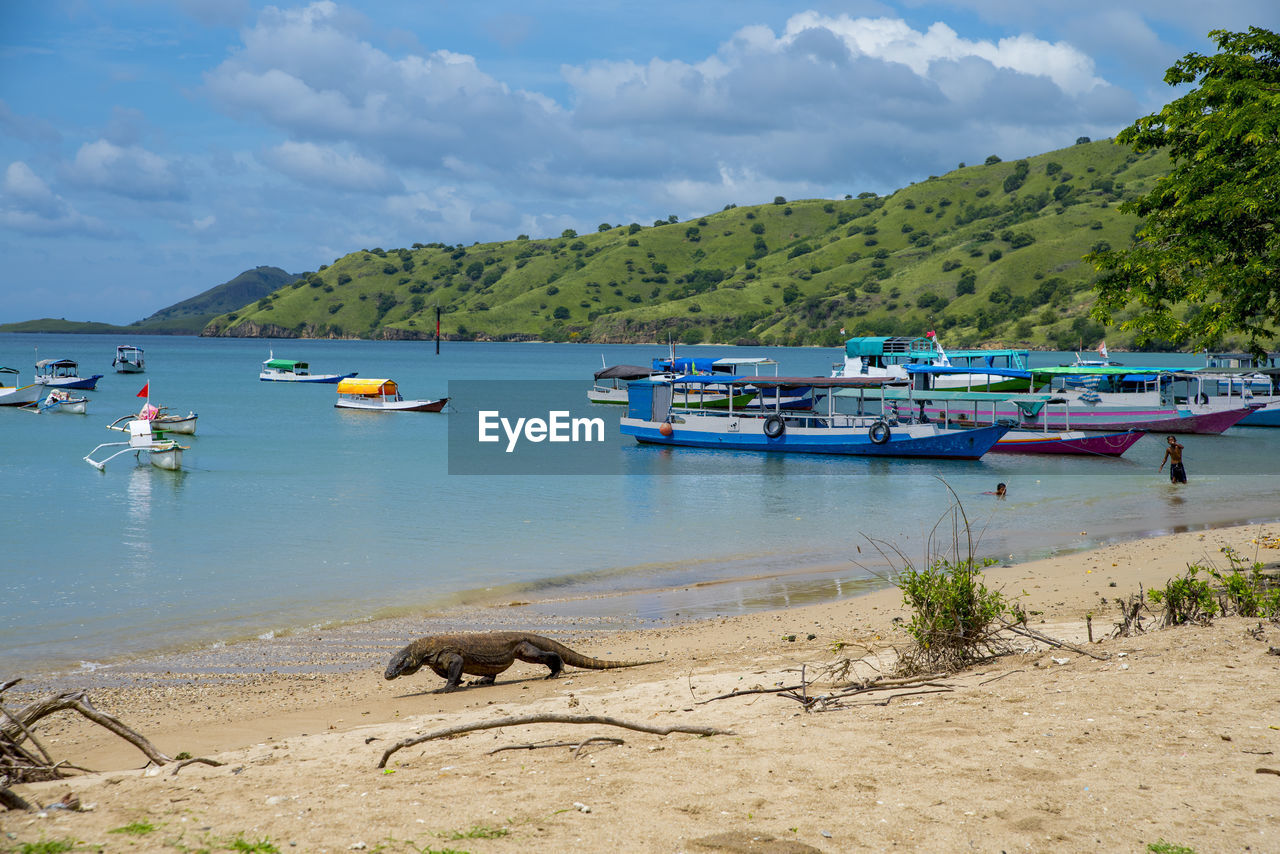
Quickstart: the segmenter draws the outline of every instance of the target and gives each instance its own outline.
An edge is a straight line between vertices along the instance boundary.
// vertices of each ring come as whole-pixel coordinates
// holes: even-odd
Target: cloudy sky
[[[306,272],[358,248],[481,241],[594,230],[598,224],[698,216],[731,204],[888,191],[994,153],[1008,159],[1068,146],[1078,137],[1106,138],[1176,95],[1162,80],[1165,69],[1188,51],[1213,51],[1205,35],[1212,29],[1280,28],[1275,0],[988,0],[805,2],[782,0],[595,0],[591,3],[433,0],[326,0],[270,5],[252,0],[0,0],[0,322],[48,316],[127,323],[262,264]]]

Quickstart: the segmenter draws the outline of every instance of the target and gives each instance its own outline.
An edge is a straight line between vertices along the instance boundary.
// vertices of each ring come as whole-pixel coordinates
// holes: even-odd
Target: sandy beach
[[[546,681],[546,668],[518,662],[494,684],[435,695],[443,681],[427,671],[388,683],[381,672],[397,647],[436,627],[410,620],[288,638],[261,668],[214,666],[124,668],[89,692],[95,705],[118,716],[171,756],[183,752],[225,763],[146,769],[144,757],[122,740],[68,712],[45,720],[36,731],[53,757],[101,771],[16,791],[44,805],[73,792],[90,811],[0,812],[0,851],[49,840],[76,840],[84,851],[705,851],[784,852],[872,850],[1141,851],[1159,840],[1201,851],[1280,851],[1280,655],[1280,626],[1235,618],[1087,644],[1086,615],[1097,639],[1108,635],[1119,615],[1115,600],[1165,582],[1196,561],[1226,566],[1219,549],[1229,545],[1249,561],[1275,562],[1278,524],[1174,534],[985,571],[987,583],[1021,599],[1036,629],[1088,648],[1102,659],[1025,642],[1023,651],[937,682],[940,687],[854,696],[839,708],[806,713],[797,701],[771,693],[709,701],[735,690],[786,685],[849,657],[889,666],[893,645],[904,645],[901,595],[893,589],[837,602],[639,631],[611,631],[596,621],[573,631],[543,632],[589,655],[618,661],[662,659],[662,663],[607,671],[575,670]],[[532,714],[601,715],[650,726],[709,725],[730,734],[661,736],[601,725],[540,724],[492,729],[404,748],[378,769],[384,751],[401,739],[439,728]],[[622,743],[504,751],[497,748],[600,737],[619,738]],[[503,627],[520,628],[521,608],[506,608]],[[10,690],[4,702],[11,709],[33,694]]]

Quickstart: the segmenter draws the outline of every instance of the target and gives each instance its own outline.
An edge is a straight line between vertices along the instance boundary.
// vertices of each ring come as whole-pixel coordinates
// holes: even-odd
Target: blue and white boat
[[[971,350],[945,351],[934,331],[921,337],[857,337],[846,340],[843,362],[833,364],[832,377],[877,377],[894,380],[906,380],[909,366],[925,365],[941,368],[964,369],[955,376],[940,375],[938,379],[939,387],[986,391],[1029,391],[1026,375],[1029,351],[1010,349]],[[1012,375],[1006,371],[1021,372]]]
[[[38,361],[35,366],[36,372],[33,380],[35,384],[53,388],[95,390],[97,381],[103,377],[99,374],[83,378],[78,375],[78,363],[70,359],[48,359]]]
[[[263,362],[263,368],[259,377],[261,381],[315,383],[335,384],[345,379],[357,376],[357,372],[338,374],[312,374],[308,363],[304,361],[277,359],[269,350],[269,359]]]
[[[866,456],[943,458],[973,460],[983,457],[1010,428],[1004,425],[967,429],[950,428],[934,423],[902,423],[880,414],[882,379],[854,378],[739,377],[735,378],[687,376],[673,379],[635,381],[629,384],[628,414],[620,420],[621,432],[644,444],[786,453],[828,454]],[[859,389],[870,401],[857,400],[857,413],[874,408],[875,414],[836,413],[833,395],[828,394],[826,413],[787,411],[776,405],[772,411],[730,409],[722,411],[674,408],[672,398],[683,387],[715,382],[733,387],[752,385],[763,389],[807,385],[815,389]]]

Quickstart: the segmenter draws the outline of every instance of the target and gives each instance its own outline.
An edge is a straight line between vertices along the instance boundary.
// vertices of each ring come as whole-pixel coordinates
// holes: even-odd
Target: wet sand
[[[152,659],[22,685],[28,688],[90,687],[94,702],[145,734],[163,751],[214,757],[226,765],[143,772],[141,754],[103,730],[63,714],[41,725],[42,740],[54,756],[106,771],[86,777],[19,788],[44,804],[72,791],[95,808],[85,813],[0,814],[1,844],[72,837],[114,851],[228,850],[237,837],[308,851],[447,849],[481,851],[886,850],[1139,850],[1161,838],[1202,852],[1280,849],[1280,777],[1258,769],[1280,769],[1280,655],[1280,628],[1238,619],[1105,641],[1090,648],[1108,660],[1034,647],[945,681],[951,690],[808,714],[794,701],[771,695],[700,702],[739,688],[783,684],[847,656],[886,662],[904,638],[893,620],[905,614],[897,591],[883,590],[834,602],[643,628],[626,619],[568,603],[512,605],[440,618],[399,618]],[[985,571],[988,584],[1022,600],[1039,629],[1077,643],[1085,642],[1087,614],[1101,638],[1119,616],[1114,600],[1166,581],[1194,561],[1226,566],[1219,549],[1229,545],[1249,560],[1275,561],[1278,524],[1174,534]],[[665,659],[661,664],[610,671],[569,670],[558,680],[544,680],[545,668],[519,662],[493,685],[434,695],[442,680],[427,672],[389,683],[380,675],[390,655],[415,635],[456,627],[459,621],[482,627],[523,628],[552,636],[590,655],[617,660]],[[396,740],[437,727],[533,713],[610,715],[639,723],[711,725],[734,731],[726,736],[651,735],[599,726],[543,725],[492,730],[401,750],[384,771],[375,767],[383,751]],[[493,747],[616,736],[623,745],[510,751],[487,755]],[[156,829],[138,836],[108,832],[142,820]]]

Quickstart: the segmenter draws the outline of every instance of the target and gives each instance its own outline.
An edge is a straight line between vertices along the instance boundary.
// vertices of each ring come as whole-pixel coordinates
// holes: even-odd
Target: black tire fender
[[[763,431],[766,436],[771,439],[776,439],[782,436],[785,431],[785,422],[779,415],[775,414],[767,416],[763,423]]]
[[[888,423],[879,419],[870,426],[868,434],[871,441],[876,444],[883,444],[889,441],[891,434],[891,429]]]

